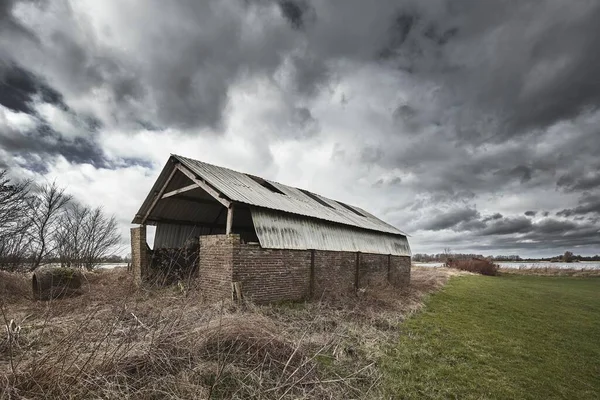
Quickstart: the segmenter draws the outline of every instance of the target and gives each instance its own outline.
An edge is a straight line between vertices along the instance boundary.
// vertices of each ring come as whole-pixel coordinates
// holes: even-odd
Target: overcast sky
[[[596,0],[523,0],[519,1],[441,0],[415,1],[313,0],[193,0],[171,1],[147,0],[0,0],[0,168],[8,168],[14,176],[59,182],[84,203],[102,206],[119,219],[126,244],[130,222],[171,152],[305,188],[364,208],[411,235],[412,253],[441,252],[446,246],[456,252],[545,256],[570,250],[578,254],[600,254],[600,2]]]

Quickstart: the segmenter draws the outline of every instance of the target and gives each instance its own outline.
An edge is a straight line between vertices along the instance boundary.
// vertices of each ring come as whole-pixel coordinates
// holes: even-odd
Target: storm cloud
[[[592,1],[543,0],[481,2],[476,0],[383,0],[374,4],[360,0],[296,0],[128,1],[13,0],[0,2],[0,154],[3,166],[17,170],[21,176],[45,179],[59,175],[75,186],[84,168],[87,185],[100,184],[110,171],[138,173],[138,181],[152,180],[170,152],[179,152],[303,187],[362,206],[411,234],[415,251],[436,251],[449,246],[457,249],[509,250],[556,254],[571,246],[598,253],[600,238],[595,225],[600,214],[600,82],[596,76],[599,69],[600,3]],[[140,200],[146,193],[131,182],[125,186],[137,189],[127,197]],[[131,212],[138,204],[133,200],[129,208],[115,207],[117,213]]]

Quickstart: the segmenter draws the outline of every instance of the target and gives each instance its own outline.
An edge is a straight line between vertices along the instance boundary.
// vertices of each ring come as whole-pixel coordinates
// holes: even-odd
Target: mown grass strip
[[[387,349],[381,363],[383,369],[386,394],[392,398],[420,399],[427,398],[458,398],[462,399],[503,398],[538,399],[544,398],[593,399],[600,398],[600,278],[579,278],[505,275],[500,277],[468,276],[455,278],[441,291],[431,296],[422,312],[405,322],[399,341]]]

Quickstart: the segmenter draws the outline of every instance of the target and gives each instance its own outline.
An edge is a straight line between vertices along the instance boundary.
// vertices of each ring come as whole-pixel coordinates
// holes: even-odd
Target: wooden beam
[[[141,221],[141,225],[144,225],[148,217],[151,213],[155,207],[157,203],[162,197],[168,185],[172,179],[177,169],[176,168],[180,165],[177,165],[171,172],[169,176],[164,184],[161,188],[159,192],[155,197],[152,202],[148,210],[144,216]]]
[[[194,222],[190,221],[180,220],[165,218],[158,218],[148,218],[148,222],[169,224],[176,225],[180,225],[200,227],[204,227],[212,229],[215,228],[221,228],[226,229],[226,225],[207,222]],[[254,232],[254,227],[250,226],[246,226],[240,227],[236,226],[236,231],[250,232]]]
[[[226,235],[230,235],[232,231],[233,217],[233,204],[229,204],[231,205],[228,207],[226,226]]]
[[[198,222],[174,219],[158,217],[152,217],[148,219],[148,222],[159,223],[178,225],[194,226],[199,227],[210,227],[214,225],[209,222]]]
[[[196,203],[199,204],[210,205],[214,205],[223,208],[223,206],[213,198],[208,199],[202,198],[197,198],[189,196],[181,195],[177,195],[170,198]]]
[[[162,195],[162,199],[174,196],[194,189],[199,188],[199,186],[195,183],[194,184],[183,187],[182,188],[171,191],[164,194]]]
[[[181,165],[179,164],[175,167],[187,176],[191,180],[203,189],[212,196],[218,201],[226,207],[229,208],[231,202],[225,199],[214,189],[205,181],[196,177],[193,173]]]

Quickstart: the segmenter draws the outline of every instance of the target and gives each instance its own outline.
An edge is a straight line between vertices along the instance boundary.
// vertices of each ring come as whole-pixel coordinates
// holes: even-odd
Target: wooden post
[[[316,250],[312,249],[310,250],[311,254],[310,272],[309,289],[309,295],[311,299],[312,299],[314,295],[315,265],[315,251]]]
[[[359,287],[359,278],[360,260],[360,252],[357,252],[356,255],[356,259],[355,282],[355,290],[358,291]]]
[[[232,282],[232,300],[235,302],[239,302],[243,301],[242,283],[240,282]]]
[[[230,204],[228,208],[227,218],[226,225],[226,235],[230,235],[232,233],[233,215],[233,204]]]
[[[391,254],[388,254],[387,267],[387,277],[388,283],[391,283]]]

